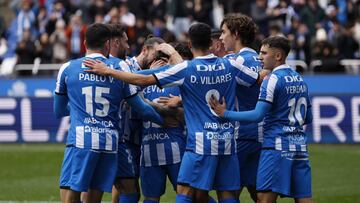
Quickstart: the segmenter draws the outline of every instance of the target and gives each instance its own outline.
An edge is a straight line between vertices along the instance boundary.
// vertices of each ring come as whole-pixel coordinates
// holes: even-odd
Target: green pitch
[[[63,156],[64,145],[48,144],[29,144],[25,145],[13,144],[0,144],[0,201],[59,201],[58,188],[58,179],[60,172],[61,163]],[[310,155],[313,172],[313,191],[315,202],[320,203],[349,203],[358,202],[360,198],[360,145],[310,145]],[[173,202],[175,194],[169,186],[166,195],[162,198],[161,202]],[[241,198],[242,203],[251,202],[245,191]],[[289,199],[279,199],[278,203],[293,202]],[[110,201],[110,194],[105,194],[104,201]]]

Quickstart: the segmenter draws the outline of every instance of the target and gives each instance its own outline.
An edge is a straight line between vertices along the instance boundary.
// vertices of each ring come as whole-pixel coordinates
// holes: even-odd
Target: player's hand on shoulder
[[[97,60],[87,59],[83,61],[83,64],[87,67],[92,68],[84,71],[94,73],[101,75],[109,75],[112,69],[108,68],[106,64],[103,62],[99,60]]]
[[[224,117],[224,114],[226,110],[226,102],[224,97],[222,97],[222,103],[219,102],[218,99],[217,99],[212,95],[210,99],[209,103],[212,109],[218,116],[223,117]]]

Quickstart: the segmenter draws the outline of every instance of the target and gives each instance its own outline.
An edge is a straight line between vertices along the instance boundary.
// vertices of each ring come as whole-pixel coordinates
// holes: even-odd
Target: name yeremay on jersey
[[[269,102],[272,106],[269,112],[265,115],[264,122],[264,135],[263,148],[273,148],[277,150],[288,151],[307,151],[307,137],[303,130],[303,126],[305,121],[308,108],[311,108],[310,97],[309,97],[307,84],[303,80],[300,74],[293,70],[288,65],[282,65],[275,68],[270,75],[267,76],[262,83],[259,98],[260,101]]]

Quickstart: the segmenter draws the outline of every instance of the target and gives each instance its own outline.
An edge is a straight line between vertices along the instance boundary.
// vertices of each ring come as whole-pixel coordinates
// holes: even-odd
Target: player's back
[[[272,107],[265,117],[264,122],[264,140],[263,147],[274,147],[279,150],[302,151],[306,151],[306,136],[303,130],[303,126],[306,118],[307,109],[311,107],[307,84],[303,80],[300,74],[292,70],[288,65],[283,65],[274,69],[272,73],[264,80],[260,96],[260,100],[264,99],[268,101],[272,100]]]
[[[235,88],[238,83],[248,83],[247,79],[253,83],[257,79],[247,75],[234,66],[235,62],[227,59],[217,57],[213,55],[209,55],[195,58],[182,64],[186,67],[187,76],[184,80],[182,86],[180,86],[181,94],[185,111],[185,118],[188,131],[187,148],[199,154],[217,155],[220,154],[232,154],[236,152],[236,145],[234,139],[234,132],[235,122],[223,120],[218,117],[214,111],[210,108],[209,101],[213,94],[217,99],[224,97],[227,102],[227,108],[231,110],[235,110]]]
[[[152,122],[148,121],[143,121],[142,136],[142,153],[141,166],[150,166],[167,165],[179,163],[181,160],[182,155],[185,151],[186,137],[184,133],[184,125],[180,123],[178,127],[170,128],[164,128]],[[161,89],[155,85],[147,87],[143,89],[144,98],[157,104],[159,97],[169,97],[170,94],[176,96],[180,96],[180,91],[178,87],[170,87]]]
[[[85,72],[86,68],[82,63],[85,59],[89,58],[103,61],[109,65],[107,59],[100,54],[90,54],[88,56],[68,62],[67,66],[61,70],[63,72],[60,77],[66,77],[65,82],[69,99],[71,122],[67,144],[82,148],[113,151],[116,150],[117,145],[119,128],[118,126],[119,118],[118,113],[120,103],[125,96],[129,94],[124,92],[124,88],[125,84],[109,76],[102,76]]]

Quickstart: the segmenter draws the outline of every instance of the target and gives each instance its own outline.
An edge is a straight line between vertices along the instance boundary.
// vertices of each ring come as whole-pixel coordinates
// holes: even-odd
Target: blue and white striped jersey
[[[247,87],[239,85],[236,91],[237,94],[238,108],[239,111],[247,111],[255,109],[256,104],[259,96],[260,89],[260,85],[256,84],[251,87]],[[234,59],[246,67],[256,72],[262,71],[262,62],[258,59],[258,55],[254,49],[248,48],[243,48],[237,53],[226,55],[226,58]],[[239,122],[240,124],[238,131],[238,137],[237,141],[242,140],[251,140],[262,141],[263,137],[263,122],[258,123],[250,122]]]
[[[156,124],[149,121],[144,121],[143,124],[142,134],[141,165],[144,166],[154,166],[175,164],[180,162],[186,146],[186,137],[184,134],[184,126],[180,126],[175,128],[164,128]],[[170,94],[177,96],[181,95],[178,87],[172,87],[161,89],[155,85],[149,86],[143,89],[143,93],[145,98],[151,101],[156,103],[159,97],[164,96],[169,97]]]
[[[140,128],[138,127],[134,128],[131,124],[135,122],[141,124],[141,120],[137,119],[134,121],[130,118],[132,118],[132,113],[136,115],[138,114],[134,111],[131,111],[131,107],[127,104],[125,100],[123,100],[120,105],[120,112],[119,110],[120,121],[119,126],[121,130],[120,131],[120,137],[119,142],[130,141],[133,143],[140,145],[140,135],[141,131],[136,129]],[[120,70],[126,72],[133,72],[132,68],[133,67],[129,65],[129,63],[124,60],[121,59],[110,55],[108,60],[110,65],[111,66],[115,67],[119,67]],[[129,129],[134,129],[133,128],[137,130],[131,130]],[[136,88],[139,90],[140,92],[140,88]]]
[[[100,60],[111,66],[107,58],[100,54],[94,53],[78,59],[70,61],[61,66],[58,74],[55,92],[57,94],[67,94],[69,101],[71,122],[67,140],[67,145],[71,145],[80,148],[97,150],[116,151],[119,137],[119,115],[118,117],[120,102],[124,99],[137,94],[137,90],[135,86],[129,85],[113,78],[108,76],[102,76],[84,72],[86,68],[82,62],[88,58]],[[113,67],[117,69],[120,67]]]
[[[197,57],[190,61],[185,61],[168,69],[166,71],[154,74],[158,81],[158,86],[165,87],[180,85],[180,91],[182,98],[185,114],[185,119],[187,127],[187,149],[199,154],[210,155],[217,155],[232,154],[236,153],[236,146],[234,134],[235,126],[235,122],[222,119],[217,116],[215,112],[210,108],[209,101],[212,95],[219,99],[225,97],[228,110],[235,110],[235,99],[236,95],[235,90],[237,84],[241,84],[246,86],[250,86],[256,83],[258,74],[246,68],[235,61],[217,57],[212,54],[207,56]]]
[[[121,122],[123,137],[124,140],[133,144],[140,145],[141,143],[141,134],[142,120],[138,113],[136,111],[132,110],[130,106],[125,102],[124,101],[121,105]],[[123,71],[126,71],[135,72],[141,69],[135,57],[130,58],[128,57],[127,56],[126,60],[121,62],[120,68],[125,70]],[[138,89],[140,90],[139,86]]]
[[[271,103],[272,106],[269,112],[265,115],[264,122],[264,136],[263,147],[268,148],[275,148],[276,150],[293,151],[307,151],[307,137],[303,130],[303,126],[305,121],[308,108],[311,108],[310,98],[308,92],[308,88],[302,77],[297,72],[292,70],[288,65],[282,65],[275,68],[270,75],[265,78],[261,86],[259,100]]]
[[[125,60],[128,65],[131,66],[132,71],[135,72],[141,70],[142,70],[142,69],[135,56],[133,57],[127,57],[126,60]]]

